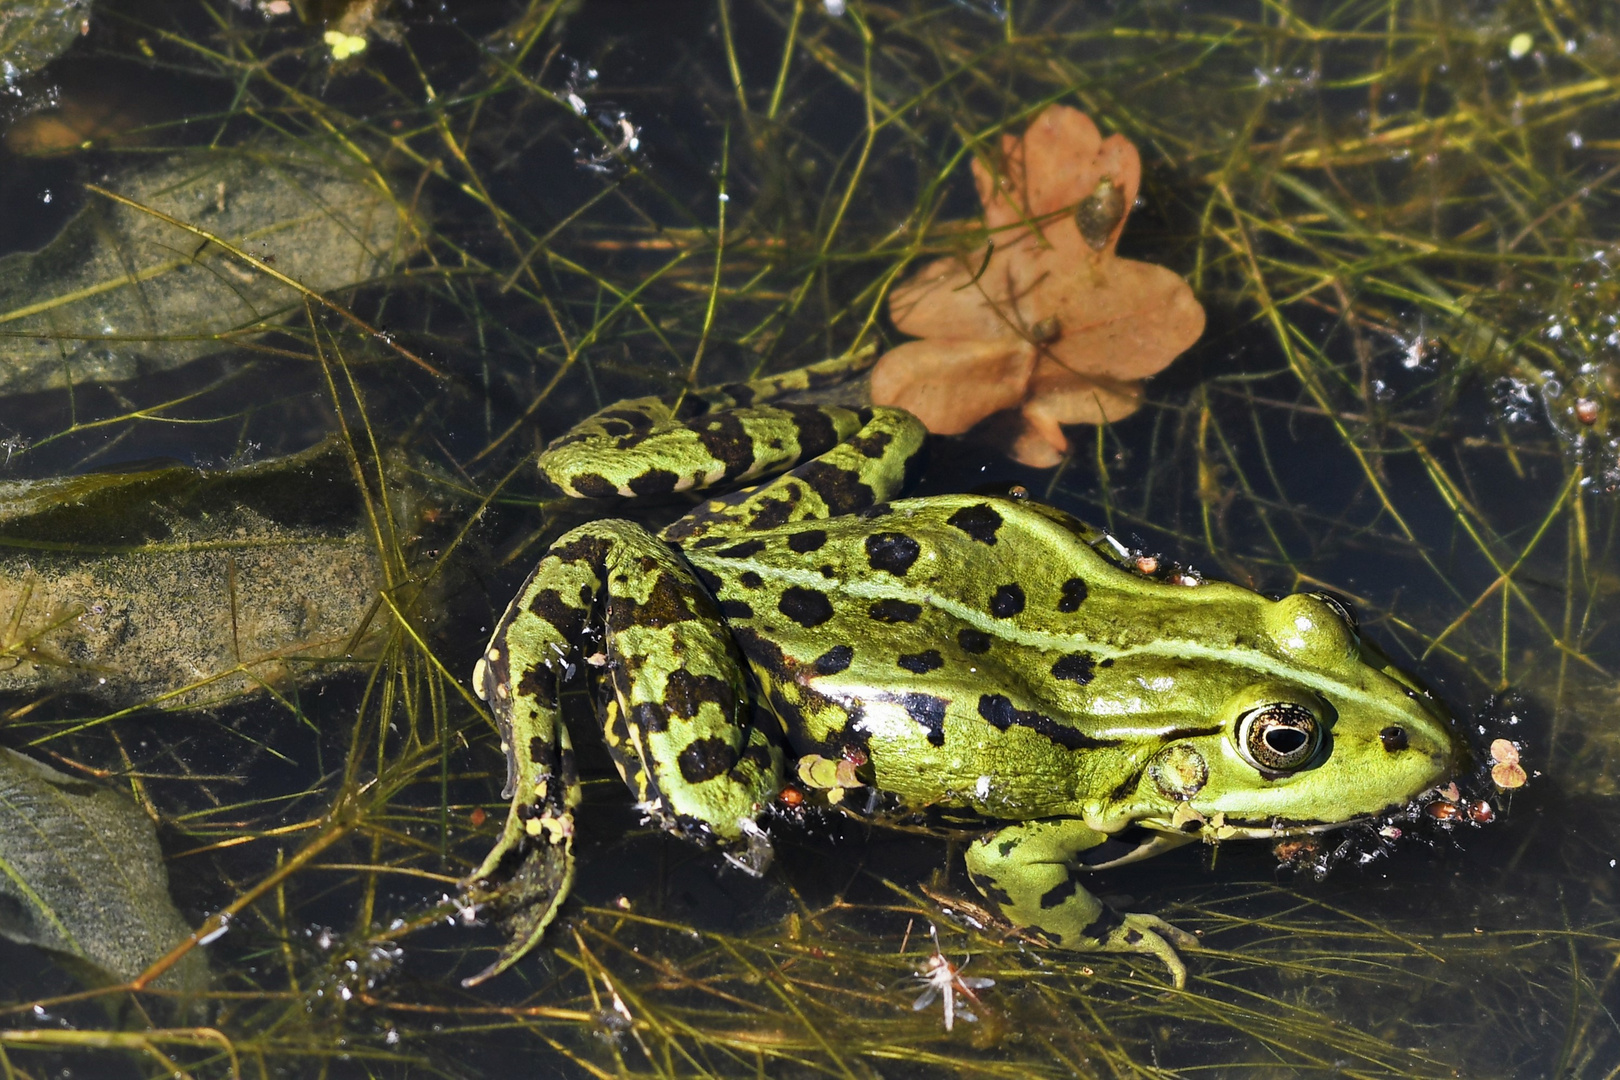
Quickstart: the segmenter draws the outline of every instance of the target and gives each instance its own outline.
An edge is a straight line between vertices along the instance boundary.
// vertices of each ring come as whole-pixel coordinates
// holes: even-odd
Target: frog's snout
[[[1453,771],[1454,759],[1452,740],[1442,737],[1431,740],[1424,739],[1414,740],[1406,725],[1398,723],[1385,726],[1378,733],[1378,739],[1386,754],[1394,757],[1412,754],[1424,754],[1430,759],[1432,770],[1438,778]]]
[[[1423,784],[1439,782],[1454,774],[1467,759],[1467,750],[1450,718],[1429,708],[1427,702],[1413,701],[1416,707],[1408,718],[1386,723],[1377,733],[1377,740],[1387,760],[1408,770],[1417,769],[1423,773]],[[1420,768],[1418,762],[1426,760],[1427,768]]]

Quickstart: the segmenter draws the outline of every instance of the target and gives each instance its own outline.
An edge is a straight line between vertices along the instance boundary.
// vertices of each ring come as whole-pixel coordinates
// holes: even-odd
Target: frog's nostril
[[[1405,729],[1399,726],[1390,726],[1380,730],[1380,738],[1385,750],[1392,753],[1406,749],[1408,745],[1408,738]]]

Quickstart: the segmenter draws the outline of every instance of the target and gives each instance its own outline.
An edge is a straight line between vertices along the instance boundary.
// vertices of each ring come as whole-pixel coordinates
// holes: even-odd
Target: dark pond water
[[[69,16],[59,59],[0,82],[0,605],[3,744],[59,770],[48,798],[8,802],[0,928],[95,960],[112,988],[24,943],[0,944],[0,1060],[10,1076],[1233,1076],[1607,1077],[1619,1074],[1620,558],[1620,246],[1620,27],[1605,3],[1090,4],[1007,0],[630,0],[367,4],[110,0]],[[496,619],[552,539],[575,524],[613,514],[660,526],[692,506],[678,497],[618,508],[547,498],[532,455],[587,414],[618,400],[790,370],[865,343],[900,345],[885,297],[928,257],[982,246],[970,168],[1052,103],[1081,109],[1140,148],[1144,175],[1118,251],[1184,276],[1208,317],[1200,340],[1147,384],[1141,410],[1106,427],[1073,426],[1061,465],[1035,469],[1008,458],[1018,423],[1004,415],[932,445],[917,494],[1023,487],[1159,563],[1273,593],[1330,589],[1355,603],[1363,632],[1444,698],[1477,755],[1450,806],[1399,822],[1399,839],[1356,827],[1301,852],[1258,841],[1197,844],[1096,876],[1095,893],[1199,934],[1182,990],[1155,959],[1037,948],[976,917],[957,839],[883,829],[834,813],[772,811],[775,865],[758,880],[643,823],[600,742],[583,685],[564,697],[585,780],[573,896],[539,948],[501,977],[463,989],[504,939],[459,900],[504,817],[504,759],[469,676]],[[994,982],[948,1032],[939,1003],[913,1010],[934,951]],[[1529,780],[1510,790],[1490,780],[1491,743],[1511,741]],[[83,810],[96,784],[125,795],[105,822]],[[63,20],[61,3],[22,3],[16,20]],[[162,852],[169,888],[136,883]]]

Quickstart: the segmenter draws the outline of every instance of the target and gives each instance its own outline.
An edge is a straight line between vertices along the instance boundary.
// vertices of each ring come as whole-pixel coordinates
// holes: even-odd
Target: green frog
[[[607,407],[552,443],[537,459],[543,480],[566,497],[635,499],[744,484],[697,507],[657,534],[627,520],[601,519],[566,532],[549,548],[495,629],[474,673],[475,690],[493,707],[507,758],[510,813],[498,842],[468,884],[493,902],[512,938],[480,980],[507,968],[540,940],[573,882],[572,815],[580,794],[568,732],[559,719],[560,685],[581,671],[596,677],[602,733],[617,769],[647,817],[759,874],[772,850],[759,818],[787,785],[854,812],[978,829],[964,856],[970,881],[1008,922],[1065,949],[1152,954],[1182,987],[1187,971],[1177,951],[1196,940],[1155,915],[1114,912],[1081,884],[1085,872],[1133,861],[1194,839],[1297,836],[1399,808],[1452,773],[1464,750],[1442,704],[1360,635],[1349,609],[1326,593],[1270,597],[1230,583],[1149,575],[1106,533],[1029,499],[968,494],[896,499],[919,462],[927,432],[907,411],[790,404],[789,396],[847,378],[870,362],[856,355],[763,380]]]

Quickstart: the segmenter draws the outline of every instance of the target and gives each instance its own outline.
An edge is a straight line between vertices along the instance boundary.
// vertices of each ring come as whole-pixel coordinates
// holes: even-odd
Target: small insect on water
[[[930,925],[930,935],[934,943],[934,951],[927,961],[926,968],[912,977],[926,984],[924,991],[913,1003],[913,1011],[920,1011],[931,1005],[936,998],[943,998],[944,1026],[947,1032],[952,1031],[956,1017],[968,1022],[977,1021],[977,1016],[966,1008],[957,1006],[956,994],[960,993],[976,1005],[981,1005],[975,991],[995,985],[992,978],[964,976],[960,973],[969,961],[965,958],[961,965],[954,964],[940,951],[936,928]]]

